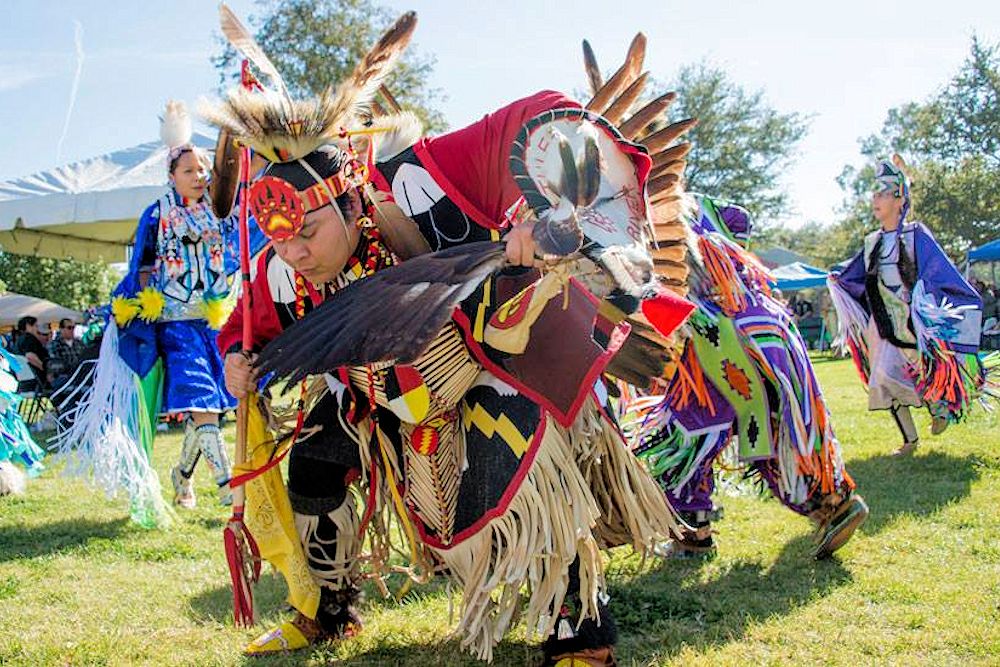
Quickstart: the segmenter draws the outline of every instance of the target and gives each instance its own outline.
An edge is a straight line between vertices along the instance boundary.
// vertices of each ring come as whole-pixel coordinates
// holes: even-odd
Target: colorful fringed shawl
[[[691,291],[688,295],[699,307],[683,330],[687,338],[682,357],[658,407],[645,411],[645,421],[638,431],[638,455],[646,460],[676,506],[682,509],[726,443],[736,434],[740,461],[762,463],[777,461],[776,483],[781,500],[805,513],[813,499],[854,486],[843,466],[840,448],[805,346],[788,311],[769,292],[766,269],[740,244],[750,230],[731,227],[725,214],[728,208],[699,195],[698,210],[688,224],[696,251],[689,255]]]
[[[934,414],[955,422],[964,419],[975,400],[997,392],[987,378],[987,371],[998,363],[995,357],[981,358],[978,353],[982,314],[982,302],[978,294],[957,270],[926,227],[920,223],[907,223],[897,232],[874,232],[866,238],[865,246],[839,275],[832,275],[828,282],[840,322],[838,339],[850,352],[862,380],[867,386],[871,380],[870,365],[872,341],[865,335],[870,319],[874,321],[883,342],[916,349],[916,361],[906,369],[917,393]],[[882,277],[876,286],[871,278],[876,272],[871,265],[871,256],[880,250],[882,242],[900,243],[897,252],[905,252],[915,267],[913,282],[893,292],[885,287]],[[901,303],[904,309],[902,318],[896,312]]]

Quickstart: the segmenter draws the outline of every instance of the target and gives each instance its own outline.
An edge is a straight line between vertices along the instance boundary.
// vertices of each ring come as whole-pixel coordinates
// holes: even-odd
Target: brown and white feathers
[[[381,161],[392,157],[413,145],[423,136],[423,123],[416,114],[410,111],[399,111],[389,115],[373,117],[353,142],[357,145],[362,137],[369,137],[374,145],[373,155],[376,161]]]
[[[233,47],[247,59],[266,80],[270,88],[279,92],[288,104],[287,111],[291,111],[293,101],[285,83],[277,69],[261,48],[247,28],[229,8],[225,3],[220,3],[220,28],[223,34]]]
[[[370,115],[371,103],[400,58],[411,38],[417,23],[416,13],[411,11],[400,16],[358,64],[348,79],[339,85],[333,99],[330,111],[332,115],[353,121],[363,113]],[[348,127],[353,123],[340,123],[343,127]],[[386,95],[387,102],[391,95]]]
[[[273,372],[276,378],[287,378],[289,387],[303,377],[331,371],[342,366],[356,366],[389,361],[408,363],[418,358],[449,320],[455,307],[475,290],[487,277],[506,263],[503,244],[492,242],[478,242],[460,245],[417,257],[380,271],[335,293],[321,305],[265,346],[256,363],[262,374]],[[392,326],[386,326],[386,313],[393,313]]]
[[[283,162],[302,158],[320,146],[336,141],[344,130],[358,129],[371,116],[373,99],[410,41],[416,25],[416,15],[412,12],[405,13],[395,22],[355,68],[350,77],[334,90],[328,89],[314,99],[293,100],[278,72],[242,23],[223,5],[220,11],[220,20],[227,39],[265,75],[272,85],[261,91],[249,91],[239,87],[228,92],[224,100],[216,104],[202,103],[199,110],[207,121],[230,132],[234,138],[248,145],[272,162]],[[405,118],[399,122],[408,127],[412,125],[411,119]],[[392,123],[390,116],[378,120],[384,124]]]
[[[623,64],[605,83],[591,45],[584,39],[583,46],[585,70],[593,94],[587,108],[603,115],[617,125],[625,137],[646,147],[654,163],[646,185],[651,209],[653,245],[651,249],[656,273],[665,286],[683,297],[687,291],[686,241],[683,173],[691,144],[679,140],[697,124],[696,119],[685,119],[669,124],[665,113],[677,94],[668,92],[644,104],[639,103],[649,75],[641,71],[647,42],[641,32],[633,39]]]

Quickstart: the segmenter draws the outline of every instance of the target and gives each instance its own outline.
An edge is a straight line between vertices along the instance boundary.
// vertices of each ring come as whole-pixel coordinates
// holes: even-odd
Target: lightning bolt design
[[[531,437],[526,438],[517,427],[507,416],[502,414],[497,418],[492,415],[477,402],[471,409],[467,404],[463,407],[462,418],[463,427],[467,429],[473,426],[477,427],[486,437],[491,438],[496,434],[507,444],[518,459],[522,457],[529,447]]]

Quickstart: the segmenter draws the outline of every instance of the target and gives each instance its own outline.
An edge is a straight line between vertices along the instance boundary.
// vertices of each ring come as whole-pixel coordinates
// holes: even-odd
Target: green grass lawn
[[[872,509],[867,525],[832,560],[817,563],[809,558],[811,525],[773,500],[746,493],[721,496],[727,515],[718,525],[719,555],[709,562],[644,562],[625,548],[613,552],[608,567],[613,609],[620,627],[619,662],[624,665],[715,665],[758,664],[821,665],[914,664],[943,665],[1000,664],[1000,434],[997,415],[977,411],[970,421],[924,442],[915,457],[896,461],[888,454],[900,441],[889,414],[865,412],[865,398],[850,362],[818,360],[817,366],[852,475]],[[246,659],[239,654],[246,641],[285,615],[283,581],[268,571],[256,589],[257,629],[234,629],[221,534],[227,511],[216,505],[212,481],[203,465],[198,470],[199,509],[182,514],[181,523],[167,532],[147,531],[128,523],[126,502],[111,500],[50,470],[32,482],[24,499],[0,498],[0,665],[277,665],[320,664],[449,666],[478,664],[449,637],[449,593],[443,584],[415,589],[403,604],[381,599],[369,588],[363,635],[342,644],[271,659]],[[532,665],[541,655],[518,627],[496,651],[496,665]],[[164,484],[180,446],[179,432],[157,439],[155,461]],[[929,433],[927,418],[921,414],[921,433]]]

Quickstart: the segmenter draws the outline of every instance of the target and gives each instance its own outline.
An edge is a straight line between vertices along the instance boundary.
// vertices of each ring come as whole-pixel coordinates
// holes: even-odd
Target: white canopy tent
[[[0,293],[0,327],[14,326],[22,316],[35,316],[39,321],[47,324],[57,322],[65,318],[71,319],[78,323],[81,319],[81,313],[44,299],[10,292]]]
[[[128,247],[132,244],[138,218],[144,209],[162,194],[167,183],[166,164],[167,149],[160,141],[153,141],[0,184],[0,249],[15,254],[94,261],[127,262]],[[215,139],[196,132],[192,143],[208,150],[214,149]]]

